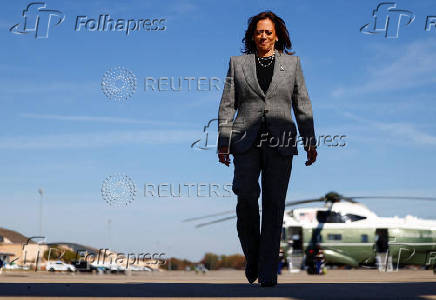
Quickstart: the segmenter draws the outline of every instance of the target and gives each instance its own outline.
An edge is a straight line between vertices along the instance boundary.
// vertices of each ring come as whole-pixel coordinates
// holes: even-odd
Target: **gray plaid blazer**
[[[270,135],[262,138],[264,140],[268,139],[271,146],[276,146],[281,155],[298,155],[297,144],[303,142],[305,147],[316,144],[311,102],[307,91],[299,57],[286,54],[275,50],[275,59],[272,79],[266,94],[261,88],[257,80],[255,54],[248,54],[237,56],[231,56],[225,84],[219,107],[218,118],[218,149],[224,146],[229,147],[229,152],[233,154],[244,152],[250,148],[256,139],[261,124],[262,116],[265,116],[268,129]],[[297,123],[300,136],[297,140],[297,129],[291,114],[292,106]]]

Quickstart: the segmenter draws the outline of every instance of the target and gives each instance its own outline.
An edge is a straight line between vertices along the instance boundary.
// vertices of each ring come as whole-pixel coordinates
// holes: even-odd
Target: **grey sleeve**
[[[229,142],[232,130],[234,116],[235,116],[237,108],[237,101],[235,93],[234,70],[234,66],[232,57],[230,57],[228,70],[221,99],[219,107],[218,116],[218,148],[225,146],[230,146]]]
[[[299,134],[303,139],[305,148],[309,146],[309,145],[314,146],[317,144],[314,129],[312,109],[311,101],[308,94],[300,61],[300,57],[297,57],[296,75],[294,87],[292,97],[292,105],[295,117],[297,122]]]

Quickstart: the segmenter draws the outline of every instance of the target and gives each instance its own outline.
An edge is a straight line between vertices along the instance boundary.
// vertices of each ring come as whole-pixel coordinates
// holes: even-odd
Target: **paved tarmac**
[[[304,272],[296,273],[289,273],[285,271],[279,277],[278,286],[270,288],[263,288],[256,284],[252,285],[247,283],[243,271],[227,270],[210,271],[205,274],[181,271],[143,272],[134,272],[128,275],[116,274],[89,274],[79,273],[73,274],[65,273],[33,272],[3,272],[0,276],[0,299],[112,299],[231,299],[386,299],[436,299],[436,276],[432,271],[416,270],[400,270],[396,272],[380,272],[376,270],[328,270],[327,275],[308,275]]]

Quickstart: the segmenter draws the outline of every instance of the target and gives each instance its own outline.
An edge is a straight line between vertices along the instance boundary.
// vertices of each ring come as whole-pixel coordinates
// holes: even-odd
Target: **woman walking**
[[[277,282],[277,268],[279,260],[280,241],[286,195],[292,167],[293,155],[298,155],[297,142],[303,143],[307,156],[306,166],[309,166],[315,162],[317,155],[311,103],[306,88],[299,57],[293,55],[286,50],[292,48],[285,22],[271,11],[266,11],[250,18],[243,42],[245,44],[244,55],[230,57],[228,73],[219,108],[218,151],[219,162],[229,166],[230,162],[229,153],[234,156],[234,166],[233,191],[237,196],[236,212],[237,216],[237,231],[246,260],[245,274],[249,283],[254,283],[257,279],[261,286],[275,286]],[[262,190],[262,221],[260,226],[258,199]],[[292,119],[291,110],[294,110],[297,126]],[[297,127],[301,136],[297,140]],[[261,188],[258,182],[261,174]]]

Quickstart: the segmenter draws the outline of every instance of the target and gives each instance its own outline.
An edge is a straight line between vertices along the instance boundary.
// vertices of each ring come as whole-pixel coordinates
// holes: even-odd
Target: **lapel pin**
[[[284,71],[284,68],[281,64],[280,67],[280,71]]]

